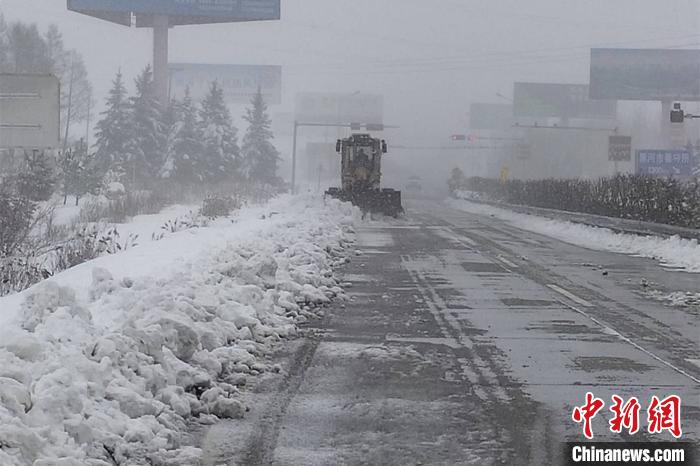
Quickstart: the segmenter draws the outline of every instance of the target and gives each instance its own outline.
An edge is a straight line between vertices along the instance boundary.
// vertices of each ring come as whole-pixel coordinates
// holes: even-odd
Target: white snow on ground
[[[700,293],[696,292],[688,292],[678,291],[667,293],[656,291],[652,291],[648,294],[656,299],[667,303],[673,306],[689,307],[693,306],[700,307]]]
[[[242,209],[234,219],[220,219],[209,226],[171,234],[159,241],[148,241],[116,255],[102,257],[66,271],[19,294],[0,298],[0,465],[198,465],[199,450],[181,445],[186,420],[192,416],[242,418],[246,409],[237,398],[238,388],[246,378],[277,367],[269,367],[264,357],[276,340],[296,334],[297,326],[317,307],[342,294],[333,275],[333,267],[343,263],[358,213],[352,206],[332,200],[325,204],[320,198],[285,196],[262,207]]]
[[[595,250],[609,251],[656,259],[664,266],[676,268],[695,273],[700,273],[700,246],[697,240],[689,240],[678,237],[664,238],[656,236],[643,236],[613,232],[612,230],[532,215],[523,214],[492,206],[476,203],[461,199],[448,199],[447,204],[453,207],[471,213],[491,216],[505,221],[518,228],[544,235],[572,244]]]

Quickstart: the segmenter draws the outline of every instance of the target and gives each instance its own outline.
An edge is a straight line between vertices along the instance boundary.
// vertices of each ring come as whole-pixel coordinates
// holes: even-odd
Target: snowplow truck
[[[330,188],[325,194],[349,202],[359,207],[363,212],[380,213],[390,216],[396,217],[403,212],[401,201],[401,192],[393,189],[381,188],[381,158],[387,151],[386,141],[371,137],[369,134],[355,134],[348,138],[337,141],[336,150],[341,156],[341,172],[342,188]]]

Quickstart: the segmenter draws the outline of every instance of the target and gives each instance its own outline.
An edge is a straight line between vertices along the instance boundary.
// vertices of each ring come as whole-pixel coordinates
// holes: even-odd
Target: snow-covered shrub
[[[156,241],[163,239],[167,235],[179,232],[184,230],[203,227],[208,225],[208,219],[200,215],[193,213],[191,210],[188,214],[166,221],[160,228],[160,232],[152,234],[152,239]]]
[[[88,261],[105,254],[113,254],[137,245],[137,237],[132,235],[126,238],[124,242],[120,244],[120,236],[117,228],[111,227],[103,231],[96,225],[84,225],[79,227],[72,237],[63,243],[55,247],[51,256],[53,264],[53,273],[67,269]]]
[[[35,201],[47,201],[53,194],[56,182],[54,170],[55,163],[44,153],[35,152],[33,155],[25,154],[25,168],[16,175],[16,189],[19,195]]]
[[[4,296],[12,293],[21,291],[51,276],[53,272],[45,265],[44,261],[37,260],[36,256],[23,254],[17,251],[14,255],[5,257],[0,257],[0,296]]]
[[[464,180],[462,190],[481,193],[491,200],[540,207],[660,223],[692,228],[700,228],[700,184],[696,179],[689,182],[671,178],[662,178],[632,175],[619,175],[612,177],[602,178],[595,180],[575,179],[510,180],[503,182],[498,180],[474,177]]]
[[[200,213],[204,216],[209,218],[224,217],[230,215],[233,211],[241,208],[243,203],[241,199],[237,196],[229,195],[231,196],[221,195],[211,195],[204,199]]]
[[[2,182],[0,185],[0,257],[6,257],[13,254],[16,249],[22,244],[31,229],[37,205],[26,197],[20,195],[12,189],[10,183]]]
[[[104,188],[104,195],[110,200],[115,200],[120,198],[126,194],[126,190],[123,184],[117,181],[113,181],[106,184]]]
[[[86,223],[105,221],[117,223],[123,223],[131,217],[144,214],[151,214],[156,213],[163,209],[167,204],[167,200],[159,193],[155,191],[135,191],[129,192],[124,195],[110,200],[105,197],[94,197],[87,201],[82,205],[79,217],[81,222]]]

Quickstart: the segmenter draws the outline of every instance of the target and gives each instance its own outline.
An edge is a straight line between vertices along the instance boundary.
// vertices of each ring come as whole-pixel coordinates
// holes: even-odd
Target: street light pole
[[[293,141],[292,164],[292,171],[291,192],[292,195],[296,194],[296,164],[297,142],[298,123],[295,119],[294,124]]]
[[[163,106],[167,105],[168,97],[168,48],[169,18],[165,15],[155,15],[153,21],[153,80],[159,102]]]

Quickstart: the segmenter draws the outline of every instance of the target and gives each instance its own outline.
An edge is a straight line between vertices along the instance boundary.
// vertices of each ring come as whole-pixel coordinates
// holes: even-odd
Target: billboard
[[[533,83],[516,82],[514,86],[514,117],[539,118],[559,117],[564,118],[599,119],[614,119],[616,115],[616,101],[597,101],[589,99],[589,88],[586,84]]]
[[[654,49],[591,49],[590,78],[590,98],[595,99],[645,100],[667,100],[696,101],[700,100],[700,50]]]
[[[193,100],[201,100],[206,96],[213,81],[217,81],[223,90],[225,99],[227,103],[248,104],[259,87],[267,104],[276,105],[281,104],[281,92],[282,70],[280,66],[266,65],[224,65],[180,63],[173,63],[169,65],[170,81],[170,95],[174,98],[182,98],[188,87]]]
[[[513,112],[513,106],[508,104],[478,103],[472,103],[470,106],[470,128],[480,130],[504,130],[512,127],[514,123]]]
[[[637,160],[637,170],[639,174],[643,175],[663,177],[689,177],[693,175],[694,163],[693,158],[688,150],[639,150],[636,152]]]
[[[613,135],[609,136],[608,153],[608,157],[609,161],[631,161],[631,136]]]
[[[372,94],[362,94],[358,93],[350,94],[326,93],[302,93],[297,95],[295,105],[295,117],[297,121],[306,123],[345,124],[355,123],[366,124],[383,124],[383,96]]]
[[[131,14],[136,15],[136,26],[148,26],[152,24],[151,18],[155,15],[162,15],[170,17],[170,25],[197,24],[223,22],[235,22],[265,20],[280,20],[280,0],[68,0],[68,9],[77,12],[125,25],[131,25]]]
[[[60,85],[57,77],[50,75],[16,74],[0,74],[0,148],[48,149],[59,147],[60,137]]]

